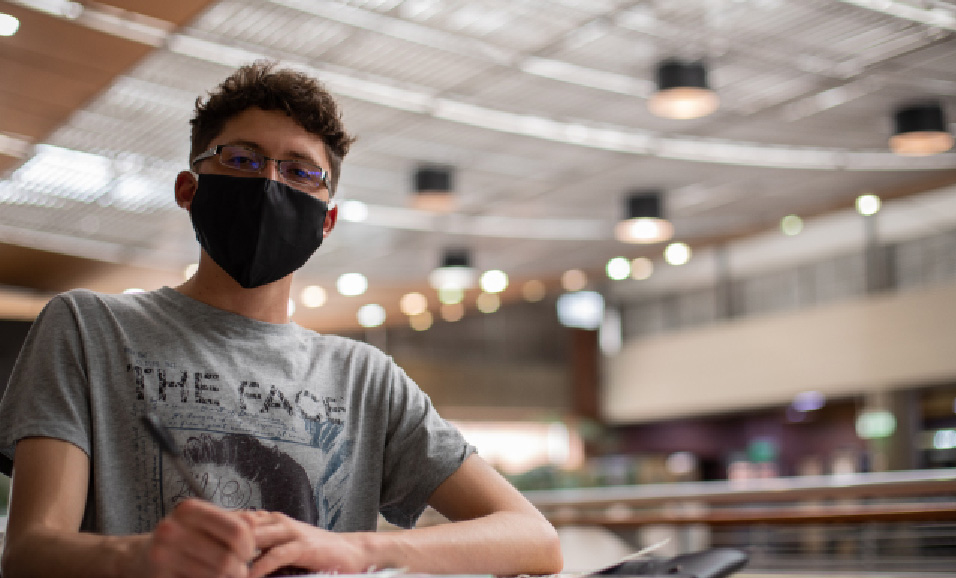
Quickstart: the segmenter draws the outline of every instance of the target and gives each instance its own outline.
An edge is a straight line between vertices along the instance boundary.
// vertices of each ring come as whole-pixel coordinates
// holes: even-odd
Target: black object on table
[[[586,578],[605,576],[662,577],[675,578],[722,578],[728,576],[745,566],[748,560],[747,554],[740,550],[728,548],[715,548],[702,551],[680,555],[670,558],[662,558],[650,556],[623,561],[588,575]]]

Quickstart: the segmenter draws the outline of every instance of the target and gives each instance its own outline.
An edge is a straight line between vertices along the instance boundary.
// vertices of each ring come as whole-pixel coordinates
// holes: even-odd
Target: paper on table
[[[273,578],[391,578],[399,575],[403,578],[499,578],[490,574],[462,574],[440,575],[420,573],[407,573],[403,570],[399,569],[389,569],[356,574],[342,574],[327,572],[323,572],[297,575],[293,576],[281,576]]]
[[[626,556],[619,561],[622,562],[632,560],[643,557],[660,548],[667,544],[670,540],[670,538],[666,538],[661,541],[646,547],[632,554]]]
[[[625,556],[609,567],[617,566],[622,563],[649,556],[653,552],[659,549],[665,545],[670,541],[670,537],[630,554]],[[601,568],[569,575],[568,578],[582,578],[593,574]]]
[[[407,572],[403,569],[390,568],[363,573],[353,574],[343,574],[328,572],[321,572],[285,577],[275,577],[278,578],[394,578],[398,576],[402,578],[435,578],[439,575],[421,573]],[[621,559],[620,562],[641,558],[662,547],[669,542],[669,538],[642,549]],[[441,578],[497,578],[492,574],[454,574],[452,575],[441,575]],[[587,575],[592,572],[564,575],[570,578],[574,578]]]
[[[320,572],[305,574],[298,574],[286,576],[277,576],[272,578],[328,578],[332,576],[336,578],[390,578],[403,573],[403,569],[383,569],[381,570],[371,571],[363,573],[351,574],[343,574],[332,572]]]
[[[284,577],[280,576],[273,578],[328,578],[332,577],[337,578],[393,578],[400,575],[404,578],[427,576],[422,574],[407,573],[406,570],[399,568],[389,568],[361,573],[349,574],[330,572],[320,572],[305,574],[297,574],[293,576]],[[490,575],[481,575],[481,578],[490,578]]]

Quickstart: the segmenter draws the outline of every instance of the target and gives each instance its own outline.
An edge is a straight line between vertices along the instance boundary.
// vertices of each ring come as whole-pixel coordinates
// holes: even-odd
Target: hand
[[[241,514],[253,527],[256,547],[263,552],[250,567],[249,578],[259,578],[269,575],[278,569],[298,568],[314,572],[325,571],[341,573],[357,573],[366,571],[371,565],[365,562],[363,549],[356,538],[360,535],[334,533],[293,519],[282,513],[262,511],[252,511]]]
[[[255,543],[252,527],[241,513],[224,510],[210,503],[195,499],[184,500],[169,516],[161,520],[147,540],[141,543],[138,555],[134,557],[132,572],[126,572],[130,576],[147,576],[151,578],[249,578],[249,562],[255,557]]]

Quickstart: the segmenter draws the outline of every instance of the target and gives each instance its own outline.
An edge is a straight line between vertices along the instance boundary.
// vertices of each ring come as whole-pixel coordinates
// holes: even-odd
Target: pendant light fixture
[[[954,146],[954,138],[947,128],[944,110],[939,102],[925,102],[917,104],[906,105],[897,109],[894,115],[894,133],[889,142],[890,149],[896,154],[904,156],[926,156],[945,152]]]
[[[660,117],[674,119],[693,119],[708,115],[715,111],[719,104],[719,99],[715,92],[710,89],[707,80],[707,69],[702,61],[687,62],[675,59],[668,59],[659,64],[657,70],[657,91],[649,98],[648,105],[651,112]]]
[[[432,271],[429,276],[429,283],[435,290],[463,290],[473,288],[476,282],[476,271],[471,266],[468,249],[458,248],[444,250],[440,266]]]
[[[625,199],[625,217],[615,226],[615,237],[622,242],[636,244],[650,244],[667,241],[672,237],[674,232],[673,225],[664,218],[662,204],[663,193],[658,190],[644,190],[630,193]]]
[[[421,210],[444,213],[452,211],[455,206],[453,191],[453,171],[451,167],[435,165],[428,165],[417,167],[413,179],[413,198],[412,205]]]

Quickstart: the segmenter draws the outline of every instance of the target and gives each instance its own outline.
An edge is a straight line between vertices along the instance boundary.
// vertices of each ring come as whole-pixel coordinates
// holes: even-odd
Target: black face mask
[[[279,182],[263,178],[250,178],[210,174],[200,174],[198,188],[190,207],[191,220],[200,245],[217,264],[244,288],[254,288],[281,279],[304,265],[321,244],[325,219],[328,209],[327,203],[310,195]]]

